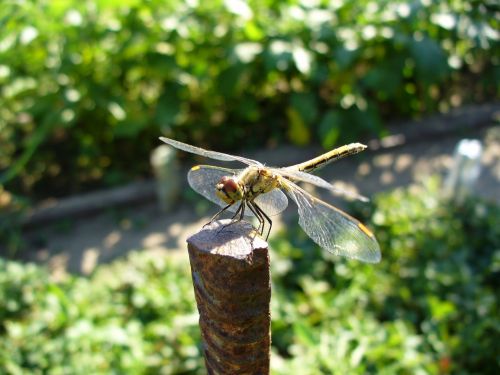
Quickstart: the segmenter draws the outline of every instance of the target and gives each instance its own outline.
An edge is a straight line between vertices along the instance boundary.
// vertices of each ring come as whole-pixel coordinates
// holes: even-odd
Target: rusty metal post
[[[268,374],[270,359],[270,303],[271,291],[268,244],[257,235],[250,224],[242,221],[230,225],[221,230],[221,226],[229,222],[225,220],[214,222],[188,239],[188,247],[195,295],[200,316],[199,321],[203,343],[206,368],[209,374]]]

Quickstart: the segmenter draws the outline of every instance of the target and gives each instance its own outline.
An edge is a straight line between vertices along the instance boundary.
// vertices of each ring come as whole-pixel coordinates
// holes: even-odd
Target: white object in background
[[[157,190],[157,196],[161,210],[168,211],[174,206],[180,193],[181,182],[179,176],[180,170],[177,158],[177,153],[175,149],[166,145],[161,145],[152,151],[150,160],[156,180]]]
[[[444,190],[446,195],[460,202],[462,201],[473,192],[475,183],[477,181],[481,171],[481,158],[483,150],[482,144],[479,140],[473,139],[462,139],[457,145],[454,153],[453,164],[445,181]]]

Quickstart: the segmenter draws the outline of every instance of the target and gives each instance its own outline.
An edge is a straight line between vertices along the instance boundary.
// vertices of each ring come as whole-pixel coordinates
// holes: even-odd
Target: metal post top
[[[203,252],[225,256],[229,256],[238,259],[246,259],[251,253],[257,249],[268,249],[268,244],[256,232],[252,225],[245,221],[232,222],[228,219],[214,222],[204,227],[198,232],[187,239],[188,244]]]

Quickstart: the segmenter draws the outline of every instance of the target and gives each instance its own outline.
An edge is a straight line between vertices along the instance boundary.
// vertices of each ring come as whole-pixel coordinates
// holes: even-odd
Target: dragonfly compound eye
[[[223,176],[219,182],[216,186],[216,192],[217,196],[227,203],[230,204],[240,200],[243,198],[243,191],[234,177]]]

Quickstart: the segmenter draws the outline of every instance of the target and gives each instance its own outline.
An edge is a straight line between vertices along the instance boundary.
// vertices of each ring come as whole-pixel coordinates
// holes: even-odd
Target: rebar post
[[[203,343],[206,368],[209,374],[268,374],[270,359],[270,303],[271,291],[268,247],[267,242],[260,238],[249,223],[242,221],[228,225],[229,220],[213,222],[188,239],[188,247],[195,295],[200,316],[199,321]]]

